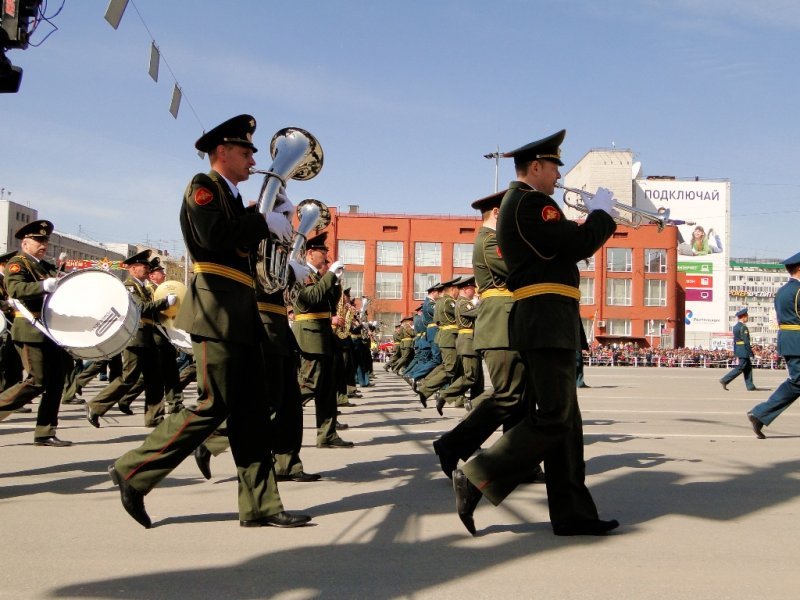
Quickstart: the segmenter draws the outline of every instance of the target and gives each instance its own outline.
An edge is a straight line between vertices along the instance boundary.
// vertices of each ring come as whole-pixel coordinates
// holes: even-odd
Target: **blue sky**
[[[69,0],[54,21],[58,28],[41,46],[7,52],[10,60],[25,70],[20,93],[0,95],[0,185],[14,201],[34,206],[61,231],[99,240],[146,243],[179,251],[182,246],[177,217],[184,188],[194,173],[208,170],[192,148],[199,133],[240,112],[256,116],[259,167],[269,166],[268,142],[275,131],[289,125],[305,128],[321,140],[326,165],[314,180],[289,184],[288,195],[296,202],[311,196],[333,206],[360,205],[362,211],[471,215],[470,201],[494,191],[494,163],[481,156],[496,149],[508,150],[566,127],[568,133],[563,149],[564,173],[592,147],[632,148],[646,173],[732,180],[731,256],[784,258],[800,250],[795,223],[800,212],[796,165],[800,164],[797,59],[800,54],[800,4],[793,0],[666,0],[548,1],[531,0],[283,1],[133,0],[174,74],[162,62],[159,83],[148,78],[150,36],[130,3],[118,31],[104,21],[107,0]],[[185,95],[177,121],[168,112],[175,77]],[[257,197],[260,176],[240,186],[246,199]],[[501,161],[500,186],[514,178],[511,160]],[[48,29],[44,23],[33,39],[37,43]],[[49,13],[60,3],[49,0]]]

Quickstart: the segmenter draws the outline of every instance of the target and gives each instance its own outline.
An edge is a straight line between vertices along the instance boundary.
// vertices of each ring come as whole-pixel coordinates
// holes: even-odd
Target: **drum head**
[[[107,340],[119,334],[121,328],[129,328],[132,311],[137,312],[128,292],[122,282],[112,274],[99,270],[86,270],[73,272],[61,279],[56,290],[46,298],[42,313],[42,319],[53,337],[59,344],[68,348],[88,348],[100,345]],[[137,317],[133,326],[134,330],[138,323]]]

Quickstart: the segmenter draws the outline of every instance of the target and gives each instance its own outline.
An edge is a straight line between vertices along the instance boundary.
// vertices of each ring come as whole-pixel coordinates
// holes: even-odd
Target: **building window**
[[[595,303],[594,296],[594,289],[595,279],[592,277],[581,277],[579,286],[581,294],[580,304],[585,305],[591,305]]]
[[[585,260],[578,262],[578,267],[580,271],[586,271],[591,272],[595,271],[595,256],[593,255]]]
[[[632,279],[621,279],[609,278],[607,281],[607,291],[606,304],[609,306],[632,306],[632,301],[631,291],[632,287]]]
[[[377,312],[374,319],[378,322],[380,329],[381,341],[392,341],[392,337],[394,332],[394,327],[400,323],[401,316],[400,313],[390,312]]]
[[[365,247],[365,241],[339,240],[337,258],[346,265],[364,265]]]
[[[667,306],[666,291],[666,280],[646,279],[644,289],[644,306]]]
[[[662,249],[645,249],[644,253],[645,273],[667,273],[667,259],[666,250]]]
[[[439,282],[441,276],[437,273],[414,273],[414,300],[423,300],[427,295],[427,289]]]
[[[436,267],[441,266],[441,243],[437,242],[415,242],[415,266],[432,266]]]
[[[632,250],[629,248],[608,248],[607,253],[607,271],[612,272],[632,272]]]
[[[609,319],[607,322],[607,327],[606,332],[608,335],[627,336],[631,336],[631,321],[628,319]]]
[[[345,270],[341,279],[341,286],[343,290],[350,288],[350,298],[360,298],[363,294],[363,272]]]
[[[377,265],[394,266],[402,266],[403,262],[403,242],[377,241]]]
[[[453,267],[459,267],[472,268],[472,264],[473,244],[454,243],[453,248]]]
[[[594,320],[591,318],[581,318],[581,322],[587,339],[587,342],[591,343],[594,339],[594,333],[593,328]]]
[[[666,327],[666,321],[662,320],[656,320],[653,319],[649,320],[645,320],[646,336],[661,336],[663,331]]]
[[[381,299],[402,299],[402,273],[384,272],[376,272],[376,298]]]

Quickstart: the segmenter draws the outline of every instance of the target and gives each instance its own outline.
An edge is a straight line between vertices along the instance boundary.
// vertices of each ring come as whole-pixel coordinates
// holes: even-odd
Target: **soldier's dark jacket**
[[[519,295],[531,290],[535,294],[515,301],[511,311],[509,328],[511,348],[518,351],[552,348],[580,350],[585,343],[585,336],[579,314],[579,273],[577,262],[593,255],[615,231],[616,223],[607,213],[597,210],[590,212],[583,224],[567,219],[555,201],[547,195],[535,190],[524,182],[513,181],[505,195],[500,208],[497,226],[497,239],[504,259],[508,267],[508,288]]]
[[[213,170],[206,174],[197,174],[187,187],[180,213],[181,227],[189,253],[194,263],[194,275],[175,321],[175,326],[195,335],[238,343],[255,344],[263,338],[265,332],[257,312],[253,276],[250,268],[249,250],[270,233],[265,220],[260,213],[246,210],[240,197],[235,199],[226,181]]]
[[[509,349],[508,318],[513,302],[513,297],[507,288],[508,268],[501,254],[498,244],[495,230],[487,227],[481,227],[473,247],[473,268],[477,285],[481,298],[478,308],[473,341],[473,345],[476,350],[495,349]]]
[[[57,268],[52,264],[44,260],[38,261],[22,252],[8,261],[6,268],[6,285],[9,297],[20,300],[34,316],[40,317],[45,297],[41,283],[45,279],[57,276]],[[15,342],[32,343],[42,343],[45,339],[45,335],[24,318],[15,318],[12,327],[12,338]]]

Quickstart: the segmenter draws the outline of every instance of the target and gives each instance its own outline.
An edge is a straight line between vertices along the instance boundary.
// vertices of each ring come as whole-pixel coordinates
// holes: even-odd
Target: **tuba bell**
[[[273,161],[269,170],[250,169],[250,174],[261,174],[265,175],[261,188],[257,205],[257,210],[266,217],[274,208],[278,193],[286,184],[289,179],[305,181],[315,177],[323,167],[323,151],[317,139],[307,131],[294,127],[280,129],[273,137],[270,144],[270,151]],[[288,284],[289,261],[295,253],[293,247],[279,240],[272,234],[258,245],[256,260],[256,271],[259,284],[265,292],[270,293],[285,289]]]

